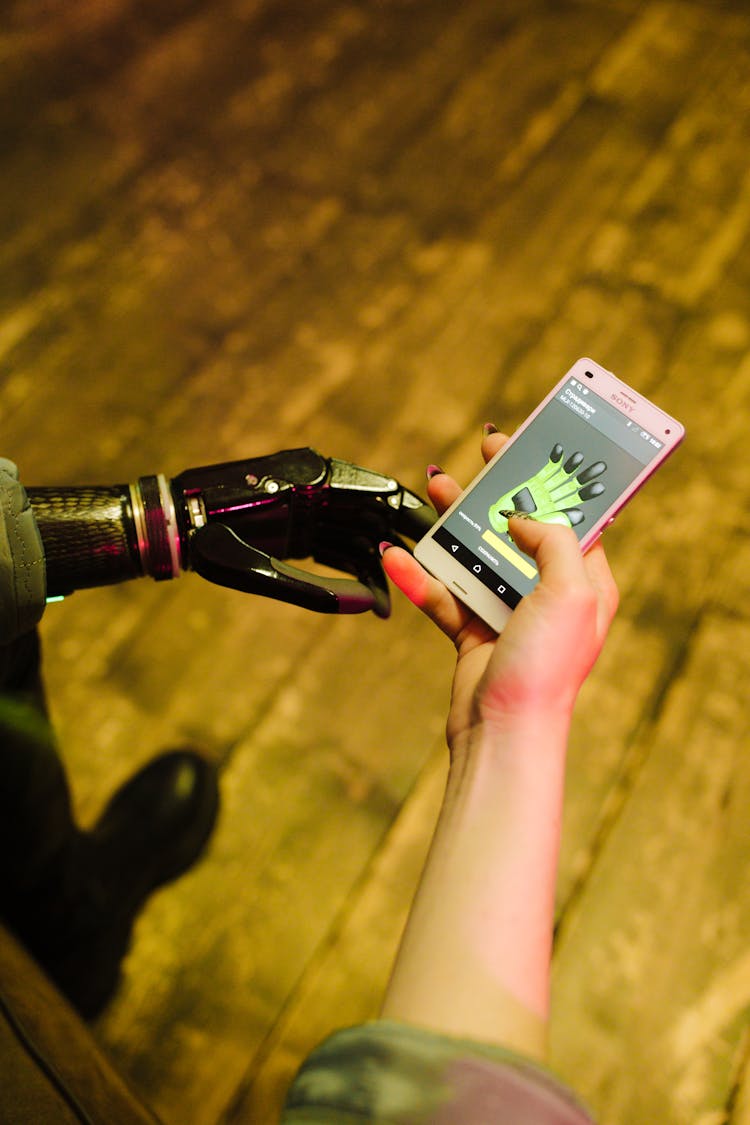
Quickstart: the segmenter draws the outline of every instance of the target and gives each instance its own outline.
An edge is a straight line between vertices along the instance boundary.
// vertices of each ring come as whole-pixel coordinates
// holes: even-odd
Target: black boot
[[[0,915],[85,1018],[92,1018],[102,1010],[117,986],[122,958],[127,950],[135,917],[151,891],[186,871],[202,854],[214,825],[219,805],[216,769],[191,750],[176,750],[154,759],[115,794],[92,831],[84,833],[73,824],[67,782],[44,711],[44,704],[38,672],[38,645],[32,634],[6,663],[6,685],[0,703]]]

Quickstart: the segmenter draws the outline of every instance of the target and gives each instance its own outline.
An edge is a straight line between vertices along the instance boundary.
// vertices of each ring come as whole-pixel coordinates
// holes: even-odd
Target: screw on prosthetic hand
[[[509,490],[489,509],[490,524],[496,532],[503,533],[508,531],[508,518],[514,514],[530,516],[542,522],[560,524],[574,528],[585,520],[585,514],[578,505],[602,494],[606,486],[599,478],[606,472],[607,464],[599,460],[580,470],[584,457],[583,452],[577,451],[563,461],[564,453],[562,445],[556,443],[551,450],[548,461],[530,478]]]

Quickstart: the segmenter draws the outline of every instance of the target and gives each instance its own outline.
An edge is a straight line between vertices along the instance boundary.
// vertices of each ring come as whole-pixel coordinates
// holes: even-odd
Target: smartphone
[[[539,580],[534,562],[520,551],[508,533],[508,513],[525,512],[540,520],[572,527],[585,551],[598,539],[603,530],[684,438],[684,427],[593,360],[579,359],[493,459],[414,548],[415,558],[496,631],[500,632],[516,606]]]

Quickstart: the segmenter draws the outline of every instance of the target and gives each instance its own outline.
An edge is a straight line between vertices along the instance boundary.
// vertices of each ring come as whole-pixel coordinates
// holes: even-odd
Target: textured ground
[[[305,444],[392,474],[421,491],[428,460],[467,480],[477,466],[481,423],[513,428],[578,355],[590,354],[683,419],[689,439],[607,536],[624,603],[608,647],[580,703],[572,741],[555,966],[554,1063],[609,1125],[741,1125],[749,1123],[750,889],[749,880],[750,502],[750,15],[744,3],[676,0],[466,0],[451,6],[436,0],[11,0],[0,17],[0,406],[5,448],[29,484],[108,483]],[[44,617],[50,695],[81,818],[89,822],[118,782],[165,745],[194,740],[223,767],[224,812],[209,856],[197,870],[154,898],[139,923],[122,990],[96,1032],[168,1125],[228,1125],[272,1121],[296,1062],[328,1029],[374,1014],[430,832],[445,770],[442,728],[451,658],[448,646],[398,597],[391,620],[323,618],[187,578],[77,594]]]

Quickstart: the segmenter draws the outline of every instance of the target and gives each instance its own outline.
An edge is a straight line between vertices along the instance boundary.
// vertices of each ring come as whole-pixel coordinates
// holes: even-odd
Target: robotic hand
[[[141,477],[136,484],[95,487],[26,489],[42,539],[46,564],[48,598],[66,595],[78,589],[115,583],[147,574],[158,580],[176,578],[183,570],[193,570],[211,582],[243,591],[260,594],[325,613],[355,613],[371,609],[382,618],[390,613],[388,585],[379,560],[378,543],[385,538],[398,542],[419,539],[434,522],[435,512],[419,497],[388,477],[334,458],[325,458],[311,448],[298,448],[262,457],[190,469],[169,481],[164,475]],[[354,578],[325,578],[282,561],[309,558]]]
[[[514,513],[532,514],[540,521],[574,527],[583,522],[585,515],[577,505],[602,494],[606,486],[598,479],[607,469],[606,462],[598,461],[578,472],[585,456],[578,450],[562,463],[564,452],[562,445],[556,443],[551,450],[548,461],[528,480],[514,487],[498,499],[489,510],[490,523],[495,531],[503,533],[508,531],[508,517]]]

